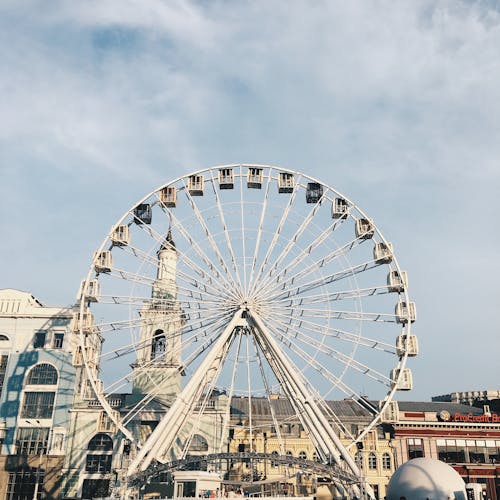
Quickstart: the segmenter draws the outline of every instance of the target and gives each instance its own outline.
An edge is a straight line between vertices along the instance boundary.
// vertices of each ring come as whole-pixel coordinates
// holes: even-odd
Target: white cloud
[[[498,10],[486,4],[454,1],[374,2],[223,2],[98,0],[55,3],[49,10],[44,2],[3,2],[0,8],[0,116],[0,171],[8,173],[0,188],[3,203],[21,204],[29,210],[1,223],[11,237],[2,250],[11,260],[5,275],[12,287],[22,278],[25,289],[36,274],[40,283],[52,282],[55,275],[67,279],[68,269],[101,239],[115,216],[157,185],[181,173],[212,164],[242,161],[273,162],[308,172],[342,189],[380,222],[384,232],[398,241],[399,257],[417,277],[415,295],[424,298],[425,308],[420,314],[423,335],[464,333],[460,318],[445,319],[432,305],[440,301],[444,306],[481,311],[481,296],[497,297],[498,268],[490,278],[489,262],[500,241],[488,224],[498,211],[500,140],[500,18]],[[59,199],[64,203],[66,261],[49,263],[61,246],[59,229],[51,226],[60,209]],[[59,299],[75,289],[81,272],[73,269],[74,281],[45,292]],[[456,293],[459,274],[467,275],[467,286],[482,292],[465,296]],[[439,298],[426,299],[434,290],[432,269],[442,269]],[[28,242],[45,241],[37,250],[45,265],[41,271]],[[474,315],[478,330],[491,328],[486,318]]]

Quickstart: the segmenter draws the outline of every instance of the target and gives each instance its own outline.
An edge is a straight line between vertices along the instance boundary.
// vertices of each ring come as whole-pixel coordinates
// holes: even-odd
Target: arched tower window
[[[113,442],[111,437],[104,433],[98,433],[90,440],[88,446],[88,450],[95,451],[113,451]]]
[[[189,451],[194,452],[207,452],[208,450],[208,443],[206,439],[202,436],[198,434],[194,434],[189,449]]]
[[[26,384],[31,385],[56,385],[58,381],[58,375],[57,371],[54,366],[47,363],[42,363],[34,366],[29,372],[26,380]]]
[[[96,473],[105,474],[111,472],[112,462],[112,458],[113,442],[110,436],[104,433],[98,433],[89,441],[88,448],[89,451],[95,451],[100,453],[88,453],[86,459],[86,464],[85,471],[89,473]]]
[[[165,335],[163,330],[156,330],[154,333],[152,342],[151,357],[152,360],[157,359],[161,357],[165,354],[166,346],[166,340]]]

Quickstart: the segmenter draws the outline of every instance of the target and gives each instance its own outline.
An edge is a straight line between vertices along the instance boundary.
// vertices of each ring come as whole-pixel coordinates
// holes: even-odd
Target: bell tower
[[[177,301],[177,294],[176,273],[178,252],[172,237],[171,228],[169,228],[167,235],[157,253],[158,260],[157,275],[152,287],[151,302],[140,311],[141,323],[140,338],[137,351],[137,360],[134,366],[133,395],[135,400],[146,394],[155,395],[155,399],[169,405],[180,390],[181,374],[181,330],[184,324],[183,313]]]

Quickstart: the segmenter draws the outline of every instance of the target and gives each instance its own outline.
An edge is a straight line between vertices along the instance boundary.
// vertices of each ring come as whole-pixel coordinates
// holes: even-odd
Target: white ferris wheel
[[[224,450],[233,407],[246,407],[244,425],[248,433],[258,434],[262,422],[251,408],[265,408],[284,455],[286,444],[280,430],[292,417],[301,422],[316,451],[315,459],[347,463],[353,471],[357,470],[348,449],[358,442],[389,409],[395,391],[412,389],[411,371],[405,366],[408,357],[417,354],[417,342],[410,329],[416,313],[408,294],[407,275],[400,268],[391,245],[382,235],[375,223],[352,201],[328,185],[305,174],[273,166],[236,164],[207,168],[166,183],[132,206],[115,224],[95,254],[86,279],[81,283],[78,325],[81,358],[85,366],[88,385],[121,432],[135,444],[136,454],[130,466],[130,474],[146,469],[153,461],[164,462],[185,456],[206,415],[213,411],[214,395],[224,395],[227,409],[221,411],[218,435],[212,438],[211,451]],[[356,432],[344,424],[329,402],[346,400],[369,416],[365,427]],[[161,421],[148,437],[140,436],[133,424],[146,412],[154,413]],[[278,399],[287,400],[290,412],[286,418],[275,409]],[[128,393],[127,402],[117,411],[112,398]]]

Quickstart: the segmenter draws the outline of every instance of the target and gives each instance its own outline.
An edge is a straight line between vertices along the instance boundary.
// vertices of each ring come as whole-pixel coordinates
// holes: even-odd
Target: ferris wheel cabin
[[[204,177],[201,175],[192,175],[189,177],[188,186],[188,190],[190,195],[193,196],[203,196],[204,186]]]
[[[393,258],[393,248],[391,243],[387,243],[380,242],[382,243],[377,243],[374,247],[373,253],[375,262],[379,264],[384,263],[390,263]]]
[[[141,204],[137,205],[133,212],[134,216],[134,222],[137,224],[151,224],[152,218],[152,212],[151,205],[146,203]]]
[[[261,189],[263,180],[263,168],[249,167],[247,173],[247,187],[253,189]]]
[[[409,302],[408,304],[405,302],[400,300],[397,304],[395,308],[396,319],[397,323],[401,323],[403,324],[408,323],[409,320],[412,323],[416,321],[416,307],[415,302]]]
[[[356,220],[355,226],[355,230],[356,238],[365,239],[369,239],[373,237],[374,233],[374,226],[372,222],[368,219],[364,218],[361,218]]]
[[[177,192],[176,188],[171,186],[167,186],[160,190],[159,197],[160,201],[165,207],[170,208],[175,208],[177,201]]]
[[[97,302],[99,297],[100,289],[99,281],[95,279],[88,281],[86,291],[85,286],[86,280],[82,280],[79,290],[77,298],[79,299],[85,291],[85,302]]]
[[[130,240],[129,227],[126,225],[118,225],[114,230],[112,234],[111,238],[113,245],[118,246],[126,246],[129,244]]]
[[[306,193],[306,202],[309,203],[318,203],[321,199],[323,195],[323,187],[322,185],[318,183],[311,182],[307,184]]]
[[[343,219],[347,218],[348,212],[348,204],[346,200],[342,198],[335,198],[332,203],[332,218],[335,219]]]
[[[396,347],[398,356],[401,357],[406,353],[411,357],[414,357],[418,355],[418,340],[416,335],[401,334],[397,337],[396,342]]]
[[[97,273],[110,273],[112,266],[112,255],[110,251],[101,251],[96,257],[94,261],[94,268]]]
[[[407,287],[408,281],[407,273],[404,271],[399,272],[395,270],[396,271],[391,271],[388,275],[387,279],[388,291],[391,292],[402,292]]]
[[[293,174],[285,172],[281,172],[279,173],[278,184],[278,192],[281,193],[292,193],[294,188],[294,178]]]
[[[228,189],[234,189],[234,176],[232,168],[221,168],[218,172],[219,187],[221,190]]]
[[[397,385],[396,388],[397,390],[406,391],[411,390],[413,387],[412,371],[408,368],[399,369],[399,368],[391,370],[390,377]]]

